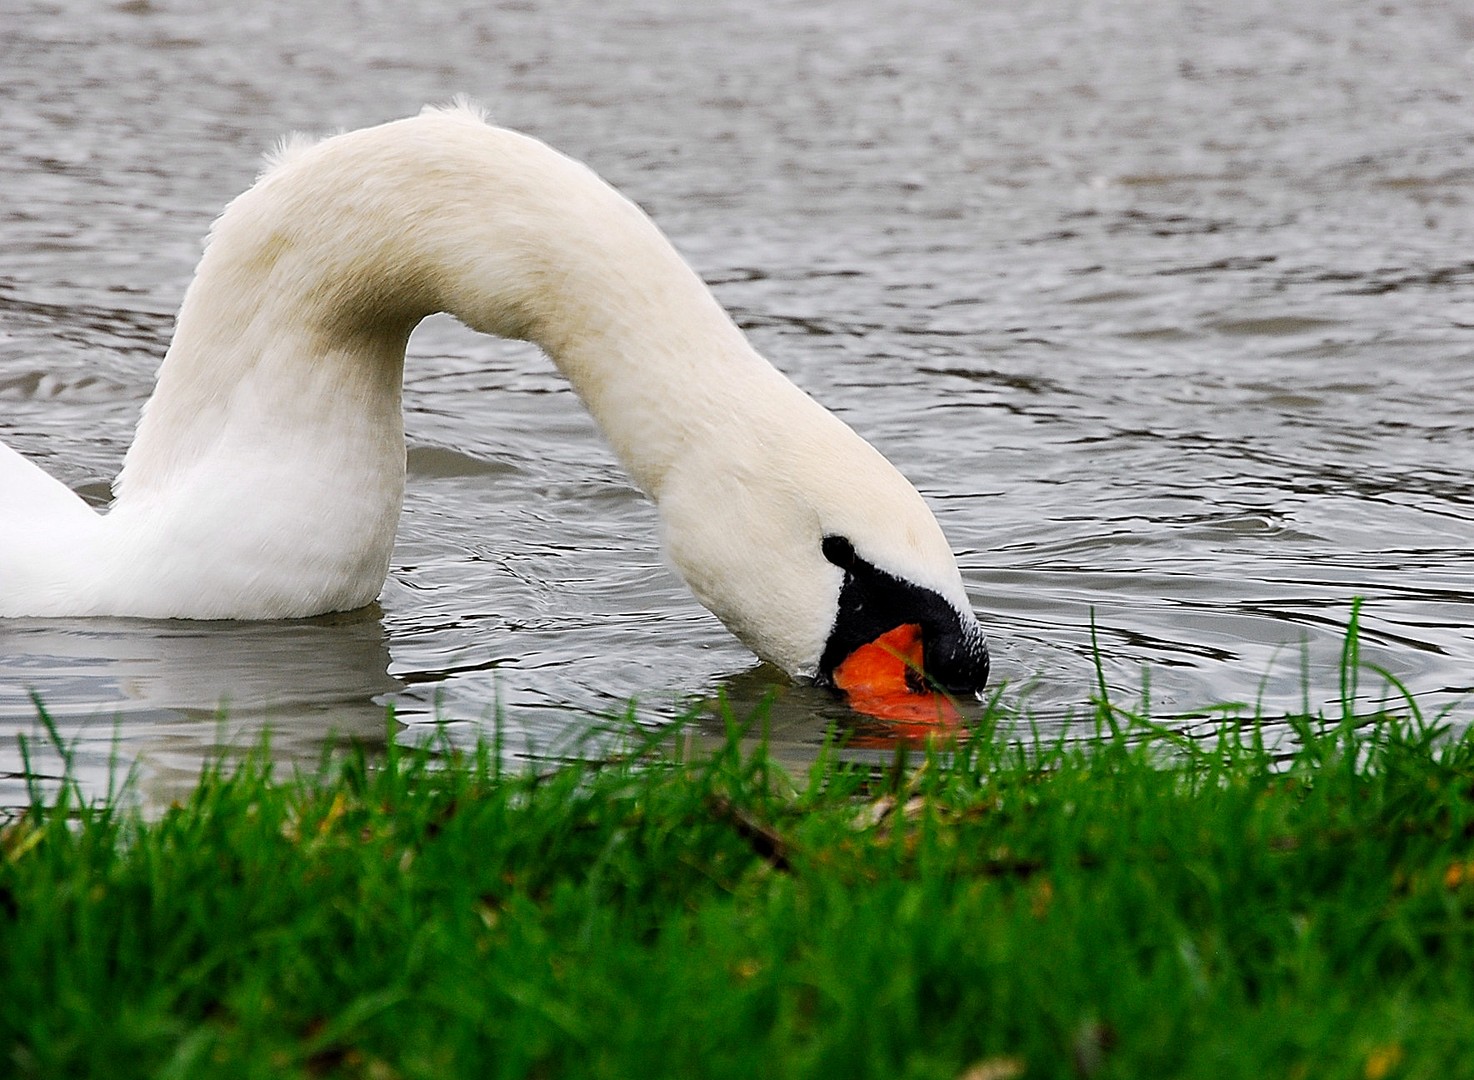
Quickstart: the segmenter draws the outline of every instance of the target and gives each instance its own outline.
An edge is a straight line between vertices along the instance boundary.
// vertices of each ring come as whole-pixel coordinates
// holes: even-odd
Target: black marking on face
[[[990,668],[986,641],[975,620],[965,616],[935,592],[880,569],[858,555],[847,537],[826,534],[821,541],[824,557],[844,572],[836,618],[820,661],[818,682],[832,684],[834,670],[857,649],[901,625],[916,624],[921,627],[925,681],[931,687],[955,693],[975,694],[985,686]]]

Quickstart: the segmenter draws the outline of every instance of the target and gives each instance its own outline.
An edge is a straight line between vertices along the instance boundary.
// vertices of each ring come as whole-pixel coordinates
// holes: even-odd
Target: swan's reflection
[[[39,699],[70,754],[72,773],[87,798],[101,798],[134,769],[134,795],[155,809],[186,795],[198,781],[201,766],[226,750],[254,747],[269,733],[272,758],[282,765],[311,767],[329,742],[345,738],[380,746],[389,732],[385,706],[393,699],[416,691],[390,674],[390,644],[381,609],[375,606],[355,612],[296,621],[258,622],[116,619],[0,620],[0,809],[25,806],[28,795],[18,735],[27,739],[31,773],[52,791],[64,765],[37,717]],[[863,717],[830,691],[794,681],[771,665],[758,664],[717,680],[687,706],[700,706],[678,737],[688,751],[713,751],[727,740],[724,712],[745,726],[744,743],[749,749],[764,741],[774,761],[801,777],[825,743],[839,743],[847,760],[886,764],[898,748],[923,746],[932,733],[909,725]],[[594,756],[619,749],[618,730],[589,716],[574,739],[567,707],[548,711],[546,730],[563,734],[546,747],[531,735],[537,717],[508,717],[513,757]],[[493,730],[485,718],[441,731],[456,743],[486,736]],[[401,739],[424,740],[423,724],[412,720]],[[665,711],[668,717],[688,711],[679,705]],[[530,745],[519,751],[518,732]],[[439,712],[427,703],[426,717]]]
[[[43,705],[70,754],[73,774],[87,797],[101,797],[139,762],[138,792],[147,804],[178,797],[197,780],[201,763],[223,750],[258,744],[268,729],[274,759],[310,763],[333,736],[380,744],[386,736],[386,696],[401,687],[388,673],[389,649],[381,611],[375,605],[352,613],[286,622],[204,622],[121,619],[0,620],[0,805],[14,807],[27,801],[19,736],[27,738],[32,773],[54,784],[63,764],[38,720],[37,701]]]
[[[712,751],[727,739],[725,716],[732,716],[743,729],[742,741],[749,749],[763,743],[772,759],[799,778],[811,767],[820,748],[830,745],[841,760],[871,764],[890,764],[898,751],[920,751],[935,740],[940,745],[967,738],[972,725],[983,720],[983,705],[959,700],[960,718],[949,722],[927,723],[870,717],[853,709],[831,690],[793,681],[773,666],[760,664],[722,681],[719,695],[709,699],[680,736],[686,749]]]

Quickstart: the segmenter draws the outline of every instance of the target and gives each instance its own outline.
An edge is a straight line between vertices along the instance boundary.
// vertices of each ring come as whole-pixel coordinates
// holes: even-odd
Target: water
[[[1328,691],[1352,596],[1365,596],[1364,649],[1433,712],[1474,693],[1474,16],[1450,2],[1144,5],[1087,0],[822,4],[783,0],[724,6],[645,0],[629,3],[210,4],[137,0],[109,6],[0,3],[0,436],[97,501],[119,466],[210,218],[255,176],[260,153],[290,129],[324,132],[382,121],[461,92],[593,166],[652,213],[768,357],[885,451],[933,502],[992,638],[996,676],[1053,726],[1089,697],[1093,610],[1108,682],[1133,697],[1147,665],[1159,714],[1258,698],[1269,714],[1301,704],[1303,659]],[[377,610],[283,625],[11,620],[0,636],[0,803],[21,797],[16,732],[35,732],[29,691],[42,694],[94,791],[113,760],[139,766],[148,792],[178,791],[215,747],[270,731],[282,757],[312,760],[330,730],[381,739],[390,702],[412,738],[440,722],[458,739],[486,730],[498,707],[517,753],[577,753],[573,716],[616,712],[634,695],[651,723],[722,690],[740,705],[777,692],[780,748],[800,761],[845,710],[754,662],[660,565],[653,512],[631,487],[566,387],[538,352],[431,319],[413,338],[406,396],[411,478],[393,569]]]

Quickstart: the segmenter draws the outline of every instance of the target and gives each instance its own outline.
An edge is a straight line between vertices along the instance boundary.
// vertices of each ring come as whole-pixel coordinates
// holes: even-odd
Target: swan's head
[[[883,457],[837,419],[789,386],[772,391],[765,408],[785,423],[764,423],[759,432],[708,434],[668,477],[658,496],[667,556],[699,599],[759,656],[795,675],[841,690],[859,710],[903,720],[955,714],[945,699],[976,697],[988,681],[989,657],[984,634],[971,608],[953,553],[931,511],[912,485]]]

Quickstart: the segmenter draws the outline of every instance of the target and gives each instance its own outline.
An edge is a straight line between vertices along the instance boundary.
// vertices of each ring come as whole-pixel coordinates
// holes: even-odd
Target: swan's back
[[[70,574],[57,572],[85,557],[96,540],[101,518],[78,495],[11,448],[0,442],[0,617],[72,612],[77,598],[71,595],[76,583]]]
[[[84,529],[99,517],[79,496],[28,459],[0,442],[0,537],[7,537],[13,532],[32,532],[51,529],[71,530]],[[4,557],[5,547],[0,547],[0,560]],[[0,582],[6,579],[0,571]]]

